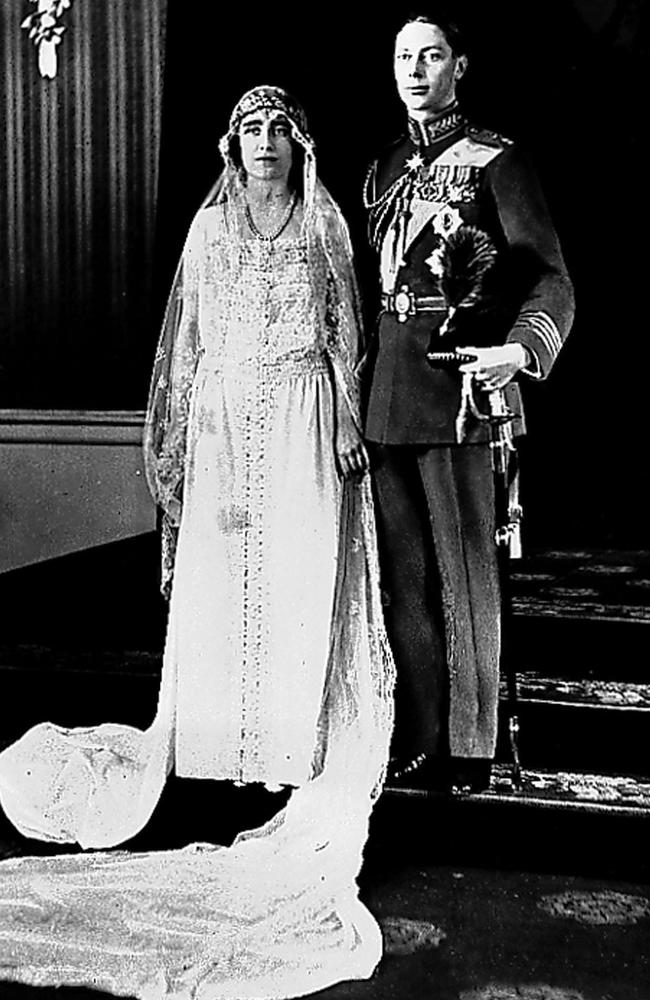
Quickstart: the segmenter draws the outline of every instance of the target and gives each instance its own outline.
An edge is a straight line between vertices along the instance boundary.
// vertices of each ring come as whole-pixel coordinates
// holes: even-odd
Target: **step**
[[[150,649],[119,649],[93,648],[86,645],[32,643],[23,642],[10,644],[0,643],[0,672],[21,671],[27,673],[41,673],[45,675],[73,675],[79,673],[114,676],[128,675],[141,676],[159,676],[162,664],[162,652]]]
[[[638,817],[650,820],[650,780],[631,775],[540,770],[523,768],[521,788],[513,788],[511,770],[508,764],[495,764],[490,788],[484,792],[468,794],[411,789],[393,789],[386,787],[384,794],[409,798],[450,798],[457,803],[486,804],[498,803],[521,807]]]
[[[528,558],[512,562],[510,566],[510,582],[513,610],[516,615],[543,618],[559,618],[564,620],[587,619],[612,622],[630,622],[650,624],[650,552],[623,552],[615,551],[593,552],[574,552],[558,551],[531,554]]]
[[[19,738],[27,729],[44,721],[49,721],[65,727],[82,727],[111,722],[145,728],[150,725],[155,715],[159,688],[159,674],[149,670],[137,672],[129,670],[55,669],[42,664],[0,669],[0,679],[3,695],[0,701],[0,746],[4,746]]]
[[[630,772],[650,777],[650,754],[648,750],[648,732],[650,721],[650,684],[546,676],[533,672],[518,674],[518,701],[517,712],[520,724],[519,747],[522,761],[529,766],[565,770],[586,770]],[[507,727],[508,705],[504,680],[501,686],[501,694],[497,759],[509,760],[511,754]]]
[[[563,873],[572,879],[578,873],[647,882],[650,878],[648,847],[650,808],[649,784],[625,775],[599,775],[593,772],[552,773],[525,767],[522,791],[512,791],[508,769],[497,766],[489,792],[465,795],[386,789],[377,803],[371,820],[370,839],[364,852],[367,864],[385,873],[408,857],[413,865],[435,864]]]
[[[525,672],[562,678],[650,683],[650,630],[647,622],[631,618],[625,621],[606,618],[537,616],[532,614],[515,615],[505,624],[504,635],[508,642],[509,656],[514,663],[525,668]]]
[[[564,769],[618,771],[635,773],[650,777],[650,754],[648,750],[648,728],[650,721],[650,684],[546,676],[532,671],[518,674],[518,701],[517,712],[520,723],[519,745],[521,758],[528,766]],[[508,706],[505,679],[501,681],[499,735],[497,759],[511,759],[507,724]]]
[[[644,580],[650,580],[650,549],[569,549],[565,548],[553,549],[524,548],[523,558],[512,560],[513,571],[521,570],[526,573],[545,574],[559,580],[582,578],[612,579],[617,578]]]
[[[647,652],[650,645],[650,551],[562,551],[530,553],[525,559],[511,562],[511,589],[513,616],[505,627],[514,661],[526,664],[526,669],[543,674],[588,679],[650,683],[650,664]]]
[[[512,599],[512,609],[516,615],[532,617],[582,621],[586,619],[614,623],[650,624],[650,608],[644,605],[600,600],[597,592],[588,588],[555,587],[540,595],[515,595]]]
[[[556,678],[532,672],[519,674],[520,754],[526,766],[583,770],[611,770],[650,774],[650,756],[646,748],[650,707],[650,685],[593,679]],[[87,650],[61,652],[36,646],[20,648],[4,658],[14,665],[0,668],[3,696],[0,706],[0,737],[3,743],[16,739],[31,726],[46,719],[68,726],[90,725],[111,721],[146,727],[155,715],[161,666],[161,654],[135,651],[97,654]],[[507,699],[502,685],[497,759],[509,760],[507,725]]]
[[[546,676],[535,671],[520,671],[518,675],[518,696],[520,703],[546,704],[556,706],[594,708],[605,708],[617,711],[624,711],[631,709],[641,712],[650,712],[650,684],[634,683],[622,681],[610,681],[598,679],[577,679],[569,677]],[[504,678],[501,684],[500,694],[502,699],[506,698],[506,683]]]

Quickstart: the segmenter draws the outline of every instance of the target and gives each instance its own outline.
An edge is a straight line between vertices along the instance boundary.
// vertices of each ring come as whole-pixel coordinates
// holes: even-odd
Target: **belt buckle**
[[[394,295],[394,309],[398,322],[402,323],[406,322],[409,317],[416,315],[415,294],[410,290],[408,285],[404,284]]]

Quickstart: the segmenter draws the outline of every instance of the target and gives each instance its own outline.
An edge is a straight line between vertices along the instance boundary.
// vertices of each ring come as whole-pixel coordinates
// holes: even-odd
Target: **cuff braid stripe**
[[[562,346],[562,340],[558,329],[556,325],[549,315],[543,312],[525,312],[520,315],[517,325],[528,327],[542,342],[552,357],[557,357]]]

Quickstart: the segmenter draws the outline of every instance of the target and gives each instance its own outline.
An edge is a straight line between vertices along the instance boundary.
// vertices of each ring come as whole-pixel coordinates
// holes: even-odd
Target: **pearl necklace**
[[[293,214],[296,202],[296,197],[294,193],[289,201],[279,225],[271,233],[265,234],[260,231],[255,222],[248,201],[245,202],[245,212],[247,223],[251,231],[255,238],[267,244],[271,243],[278,239],[287,226]]]

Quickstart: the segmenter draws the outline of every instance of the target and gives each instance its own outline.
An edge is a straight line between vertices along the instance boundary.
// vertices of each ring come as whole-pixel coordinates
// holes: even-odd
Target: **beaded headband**
[[[237,132],[244,118],[258,111],[273,112],[286,117],[292,129],[293,136],[307,152],[313,155],[314,144],[308,132],[306,116],[300,104],[290,95],[280,88],[264,85],[252,89],[245,93],[234,108],[230,118],[228,131],[218,144],[222,155],[227,164],[229,157],[229,142]]]
[[[307,230],[313,213],[316,182],[316,163],[314,143],[308,131],[305,113],[301,106],[294,98],[281,88],[263,85],[246,92],[236,105],[230,117],[228,132],[220,139],[219,148],[226,168],[224,194],[237,185],[237,177],[230,151],[230,141],[236,135],[243,119],[252,113],[259,111],[270,113],[275,117],[281,115],[286,118],[291,128],[292,137],[303,149],[305,153],[303,171],[304,191],[303,195],[304,203],[303,228]]]

